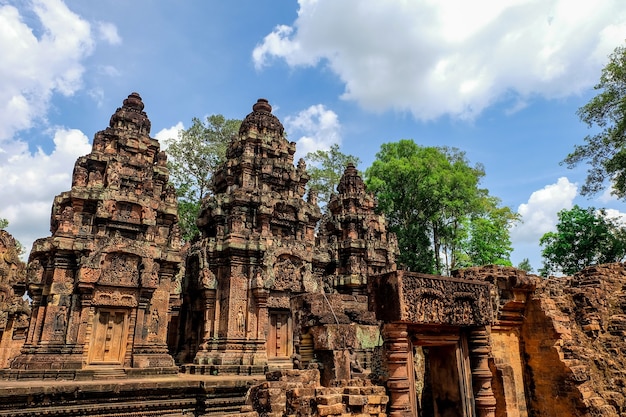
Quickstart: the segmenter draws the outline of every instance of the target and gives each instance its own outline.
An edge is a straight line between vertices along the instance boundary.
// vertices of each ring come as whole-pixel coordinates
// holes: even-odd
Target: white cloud
[[[616,209],[605,209],[606,217],[607,218],[615,221],[618,225],[623,226],[621,227],[626,226],[626,213],[620,211]]]
[[[80,130],[57,128],[54,134],[54,150],[48,155],[40,148],[34,153],[29,152],[27,143],[17,141],[5,142],[0,150],[0,202],[0,217],[8,219],[10,223],[8,229],[25,247],[29,251],[35,238],[49,236],[49,217],[54,196],[71,188],[71,176],[74,164],[77,158],[90,152],[91,148],[87,137]]]
[[[70,11],[61,0],[34,0],[26,3],[33,9],[27,10],[25,4],[22,11],[11,5],[0,5],[0,48],[2,55],[0,62],[0,142],[11,139],[15,132],[31,127],[35,120],[44,118],[52,95],[56,93],[71,95],[81,87],[83,69],[82,60],[92,52],[94,45],[91,35],[89,23]],[[33,28],[26,25],[22,12],[32,12],[39,20],[41,34],[37,38]]]
[[[252,57],[258,69],[270,64],[272,58],[284,59],[291,67],[325,64],[346,84],[343,98],[356,101],[365,108],[377,111],[392,109],[412,112],[418,119],[432,119],[446,114],[463,118],[471,118],[501,99],[513,99],[513,110],[535,95],[554,98],[575,94],[594,84],[608,54],[626,38],[626,10],[619,0],[599,0],[595,2],[563,0],[520,0],[505,2],[494,0],[465,1],[399,0],[300,0],[297,20],[291,26],[279,25],[253,50]]]
[[[317,150],[328,150],[332,144],[341,144],[341,137],[340,133],[341,129],[337,114],[333,111],[328,109],[322,104],[313,105],[294,116],[289,116],[285,118],[284,122],[286,129],[290,134],[301,135],[297,140],[296,153],[296,159],[303,157],[309,152],[313,152]]]
[[[97,25],[98,32],[100,39],[105,41],[112,45],[118,45],[122,43],[122,39],[118,33],[117,28],[114,24],[107,22],[98,22]]]
[[[577,183],[572,183],[565,177],[560,177],[555,184],[547,185],[543,188],[532,193],[527,203],[521,204],[517,210],[523,220],[511,230],[511,238],[514,246],[523,243],[533,243],[538,246],[539,239],[547,232],[555,229],[558,218],[557,213],[563,209],[569,209],[573,207],[573,201],[577,194]]]
[[[180,120],[177,124],[169,128],[163,128],[153,136],[160,142],[161,150],[166,150],[167,148],[168,140],[173,139],[178,141],[179,135],[179,131],[185,128],[183,124]]]

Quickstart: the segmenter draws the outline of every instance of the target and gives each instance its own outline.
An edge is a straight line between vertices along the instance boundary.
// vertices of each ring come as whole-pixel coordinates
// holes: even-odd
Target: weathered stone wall
[[[514,268],[491,266],[469,269],[457,272],[457,277],[487,281],[493,284],[491,298],[494,305],[494,316],[490,336],[494,394],[497,401],[496,416],[524,416],[541,417],[564,416],[626,416],[626,269],[624,264],[616,263],[590,267],[570,277],[552,277],[545,279],[530,275]]]
[[[18,355],[24,343],[31,310],[29,303],[23,299],[26,286],[26,264],[19,259],[19,247],[17,242],[6,230],[0,230],[0,368],[6,368],[12,359]]]
[[[590,267],[571,277],[551,278],[541,282],[529,306],[523,330],[527,366],[530,382],[529,397],[534,416],[579,415],[626,416],[626,269],[624,265],[617,263]],[[563,414],[554,414],[561,409]]]
[[[320,385],[320,374],[316,368],[306,370],[290,370],[270,372],[266,375],[267,381],[252,388],[248,397],[248,404],[242,410],[241,416],[251,417],[316,416],[367,417],[373,416],[386,417],[386,405],[389,399],[385,392],[384,387],[372,385],[368,380],[352,380],[338,381],[333,387],[324,387]]]

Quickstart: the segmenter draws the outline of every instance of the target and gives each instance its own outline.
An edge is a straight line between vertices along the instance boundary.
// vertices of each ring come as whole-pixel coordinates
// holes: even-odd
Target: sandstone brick
[[[382,405],[387,404],[389,399],[388,396],[384,395],[369,395],[367,398],[367,403],[373,405],[384,404]]]
[[[328,395],[324,395],[318,396],[317,395],[316,400],[318,404],[327,405],[332,405],[343,402],[342,401],[343,397],[341,394],[332,394]]]
[[[344,413],[345,411],[344,405],[341,403],[335,403],[337,404],[327,405],[318,405],[317,408],[317,413],[321,416],[337,415],[338,414]]]
[[[344,396],[344,402],[351,406],[362,406],[368,403],[368,397],[360,395],[347,395],[349,396]]]

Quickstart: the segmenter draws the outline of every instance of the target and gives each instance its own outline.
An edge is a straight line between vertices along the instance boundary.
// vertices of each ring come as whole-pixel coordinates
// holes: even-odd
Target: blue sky
[[[578,195],[586,167],[570,170],[558,164],[590,131],[578,119],[575,111],[589,100],[609,53],[626,40],[626,9],[621,1],[523,0],[512,1],[336,0],[203,1],[84,0],[0,0],[0,216],[10,220],[9,231],[29,249],[35,238],[48,236],[50,209],[54,195],[69,189],[74,160],[89,151],[93,135],[107,126],[110,116],[130,92],[140,92],[152,123],[152,136],[160,139],[175,136],[178,128],[190,126],[191,118],[220,113],[230,118],[244,118],[257,98],[266,97],[285,126],[290,139],[298,142],[298,156],[339,143],[343,152],[360,156],[362,171],[371,164],[382,143],[408,138],[426,146],[453,146],[465,151],[470,162],[483,164],[487,173],[482,185],[523,217],[524,222],[512,231],[515,265],[527,256],[535,268],[541,267],[539,237],[554,227],[558,210],[577,204],[626,212],[626,206],[605,194],[586,198]]]

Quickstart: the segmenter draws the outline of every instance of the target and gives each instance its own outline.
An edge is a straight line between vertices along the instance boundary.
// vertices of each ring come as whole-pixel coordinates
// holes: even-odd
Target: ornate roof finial
[[[257,112],[259,111],[263,111],[271,113],[272,109],[272,107],[269,103],[267,99],[261,98],[259,98],[255,104],[253,106],[253,111]]]
[[[144,108],[144,104],[140,96],[137,92],[132,92],[128,97],[128,98],[123,101],[123,106],[135,109],[141,112]]]
[[[272,108],[267,99],[259,98],[253,106],[253,111],[245,117],[241,125],[239,133],[241,135],[246,134],[251,129],[253,129],[260,133],[269,133],[282,138],[284,131],[284,127],[278,118],[272,114],[271,115]]]
[[[136,130],[143,134],[149,135],[151,126],[151,124],[145,112],[143,112],[144,104],[139,94],[133,91],[123,102],[123,106],[117,109],[110,119],[110,127],[131,130]]]

